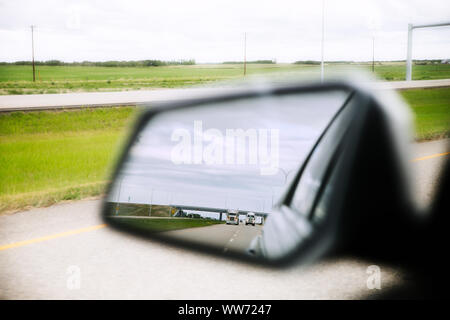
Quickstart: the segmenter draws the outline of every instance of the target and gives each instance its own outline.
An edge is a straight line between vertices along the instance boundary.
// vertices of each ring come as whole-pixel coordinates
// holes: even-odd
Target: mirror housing
[[[401,258],[401,248],[406,240],[398,239],[399,229],[406,233],[413,232],[418,228],[426,217],[418,212],[412,192],[412,171],[410,167],[412,135],[411,116],[406,105],[391,92],[372,92],[358,86],[352,86],[353,94],[347,105],[335,117],[318,141],[281,202],[280,215],[274,215],[265,228],[261,242],[266,254],[279,262],[287,262],[291,260],[313,261],[322,255],[343,251],[370,256],[387,257],[396,259]],[[313,172],[323,166],[327,166],[318,170],[325,177],[309,217],[297,216],[291,209],[296,185],[300,184],[303,177],[309,170]],[[319,218],[314,222],[314,215]],[[292,252],[292,257],[285,253]]]
[[[154,106],[144,111],[139,119],[119,162],[107,192],[110,196],[121,169],[140,133],[155,117],[166,112],[174,112],[218,103],[222,104],[244,99],[260,99],[297,94],[325,94],[334,90],[346,92],[348,97],[315,142],[299,169],[275,205],[275,213],[268,216],[261,234],[252,239],[246,255],[227,253],[229,257],[280,265],[294,261],[311,262],[326,254],[344,250],[370,255],[392,256],[400,254],[396,249],[403,241],[396,236],[399,227],[413,231],[424,217],[419,214],[412,195],[410,162],[410,145],[413,140],[410,112],[407,107],[394,93],[386,91],[375,91],[363,86],[341,81],[318,83],[251,90],[158,106]],[[121,223],[119,219],[112,219],[111,214],[116,208],[105,200],[102,212],[106,223],[120,230],[189,248],[223,255],[223,251],[210,246],[167,237],[162,233],[149,233]],[[318,180],[320,184],[315,186],[313,182]]]

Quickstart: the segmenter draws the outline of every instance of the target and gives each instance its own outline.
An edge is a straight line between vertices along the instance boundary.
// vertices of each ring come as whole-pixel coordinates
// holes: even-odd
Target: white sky
[[[84,61],[160,59],[167,60],[194,58],[198,62],[218,62],[243,59],[243,34],[247,31],[247,60],[275,59],[279,62],[290,62],[309,59],[320,60],[321,18],[321,1],[286,0],[268,1],[199,0],[181,1],[170,0],[156,1],[128,1],[104,0],[88,1],[50,0],[46,1],[0,0],[0,61],[31,60],[30,24],[36,25],[35,42],[35,56],[37,60],[59,59],[65,61]],[[394,60],[405,59],[407,23],[428,23],[450,21],[450,2],[446,0],[338,0],[325,0],[325,60],[372,60],[372,34],[375,34],[375,58],[381,60]],[[414,36],[413,58],[450,58],[450,27],[441,27],[430,30],[416,29]]]
[[[153,118],[141,133],[139,138],[130,151],[129,156],[121,170],[108,200],[112,201],[138,203],[152,203],[160,205],[172,204],[269,212],[272,206],[289,183],[310,151],[315,141],[337,111],[348,97],[348,93],[337,91],[325,95],[309,94],[290,95],[256,99],[243,99],[226,103],[162,113]],[[255,130],[255,131],[276,129],[279,133],[278,147],[273,149],[271,133],[264,137],[259,133],[256,138],[257,149],[250,148],[250,138],[245,138],[245,142],[241,145],[231,136],[233,143],[220,143],[213,148],[224,152],[220,157],[225,161],[207,164],[203,153],[213,140],[206,140],[204,135],[208,129],[214,129],[225,138],[229,129]],[[172,153],[181,140],[172,139],[174,133],[181,129],[187,131],[194,138],[194,121],[201,121],[201,129],[196,138],[204,150],[200,149],[200,163],[174,163]],[[232,159],[236,161],[238,153],[245,156],[243,163],[226,163],[224,158],[231,149]],[[320,184],[315,181],[318,177],[309,175],[303,184],[310,188]],[[260,145],[267,145],[268,163],[261,159]],[[189,155],[193,156],[197,143],[189,138]],[[275,170],[263,175],[261,169],[269,166]],[[249,158],[251,153],[259,158],[255,163],[250,163]]]

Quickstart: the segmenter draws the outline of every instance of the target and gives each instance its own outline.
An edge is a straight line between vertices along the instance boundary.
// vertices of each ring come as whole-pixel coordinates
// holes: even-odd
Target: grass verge
[[[450,87],[444,88],[422,89],[415,89],[400,91],[400,93],[408,103],[415,115],[416,139],[420,141],[427,140],[440,139],[450,137]]]
[[[8,194],[0,197],[0,214],[36,207],[46,207],[63,201],[78,200],[99,196],[103,193],[106,185],[106,181],[98,181],[100,182],[87,183],[74,186],[65,187],[58,189],[53,189],[49,188],[42,191],[29,192],[16,194]]]
[[[52,204],[59,201],[80,199],[101,194],[116,158],[125,134],[124,129],[136,112],[136,108],[130,107],[123,108],[88,109],[64,111],[48,111],[27,113],[17,112],[0,115],[0,212],[12,211],[31,206],[43,206]]]
[[[122,224],[127,227],[130,227],[138,231],[151,232],[160,232],[190,228],[204,227],[226,223],[223,221],[202,219],[180,218],[152,218],[148,219],[144,218],[139,219],[133,218],[128,219],[126,218],[118,218],[116,222]]]

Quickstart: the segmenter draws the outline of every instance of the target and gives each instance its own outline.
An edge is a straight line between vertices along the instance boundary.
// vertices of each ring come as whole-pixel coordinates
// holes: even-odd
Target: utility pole
[[[244,77],[246,74],[246,31],[244,34]]]
[[[372,50],[373,48],[372,52],[373,50],[372,54],[373,52],[372,57],[372,71],[374,74],[374,46],[375,38],[373,35],[372,40],[373,40],[372,43],[373,41]]]
[[[168,200],[169,198],[168,204],[169,202],[168,207],[168,216],[171,217],[171,199],[173,198],[171,193],[170,195],[169,193],[169,197]]]
[[[118,215],[119,211],[119,206],[120,196],[122,184],[123,178],[122,176],[119,184],[119,188],[117,198],[116,206],[116,210],[115,214]]]
[[[153,187],[151,191],[151,196],[149,210],[149,216],[151,216],[152,207],[153,199],[153,189],[154,191]]]
[[[407,49],[406,68],[406,81],[411,81],[412,75],[411,77],[412,69],[412,34],[413,26],[412,24],[408,24],[408,28],[407,45]]]
[[[35,69],[34,52],[34,27],[36,26],[31,25],[31,30],[32,46],[32,61],[33,77],[33,82],[35,82]]]
[[[324,80],[324,12],[325,0],[322,0],[322,29],[321,48],[321,82],[325,81]]]
[[[288,175],[294,170],[292,169],[288,171],[285,171],[283,168],[279,167],[277,168],[283,173],[284,177],[284,182],[286,185],[287,181]]]

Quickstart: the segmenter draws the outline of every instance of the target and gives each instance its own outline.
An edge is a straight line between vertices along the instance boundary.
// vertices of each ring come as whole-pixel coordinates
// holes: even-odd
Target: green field
[[[137,115],[137,109],[132,107],[103,108],[66,111],[16,112],[0,114],[0,212],[13,211],[29,206],[44,206],[63,200],[79,199],[101,194],[124,137],[127,125]],[[401,91],[402,95],[410,104],[416,116],[417,140],[450,137],[450,88],[436,88]]]
[[[15,94],[36,94],[87,91],[116,91],[183,87],[197,85],[208,85],[229,80],[243,79],[243,64],[212,64],[210,65],[168,66],[154,67],[122,67],[70,66],[37,66],[36,76],[37,82],[32,81],[32,66],[12,65],[0,65],[0,95]],[[279,77],[288,74],[296,74],[310,78],[319,78],[320,67],[316,65],[286,64],[248,64],[247,69],[249,77],[262,75],[272,77]],[[429,64],[427,65],[417,65],[413,67],[413,79],[417,80],[450,78],[450,64]],[[392,63],[380,63],[375,66],[375,73],[379,78],[387,80],[405,80],[405,63]],[[326,72],[341,73],[347,73],[350,68],[371,71],[370,63],[349,65],[337,64],[328,64],[324,67]]]
[[[222,221],[207,219],[176,218],[168,218],[164,219],[160,218],[148,219],[133,219],[121,218],[114,221],[124,226],[132,227],[134,230],[154,233],[155,232],[160,232],[190,228],[211,226],[212,225],[225,223]]]
[[[119,108],[91,109],[71,111],[45,112],[37,112],[29,113],[17,112],[0,115],[0,212],[30,206],[48,205],[63,200],[79,199],[84,197],[97,195],[102,192],[112,164],[116,156],[115,151],[122,140],[124,129],[137,110],[132,107]]]
[[[113,214],[117,214],[121,216],[149,216],[150,212],[150,205],[148,204],[124,203],[120,203],[116,209],[115,204],[117,203],[111,203],[114,207]],[[176,209],[163,205],[159,205],[153,204],[151,207],[151,216],[156,217],[170,217],[176,213]]]
[[[418,89],[401,91],[400,93],[410,105],[415,115],[416,136],[418,140],[426,140],[450,137],[450,88],[435,88],[433,89]]]

